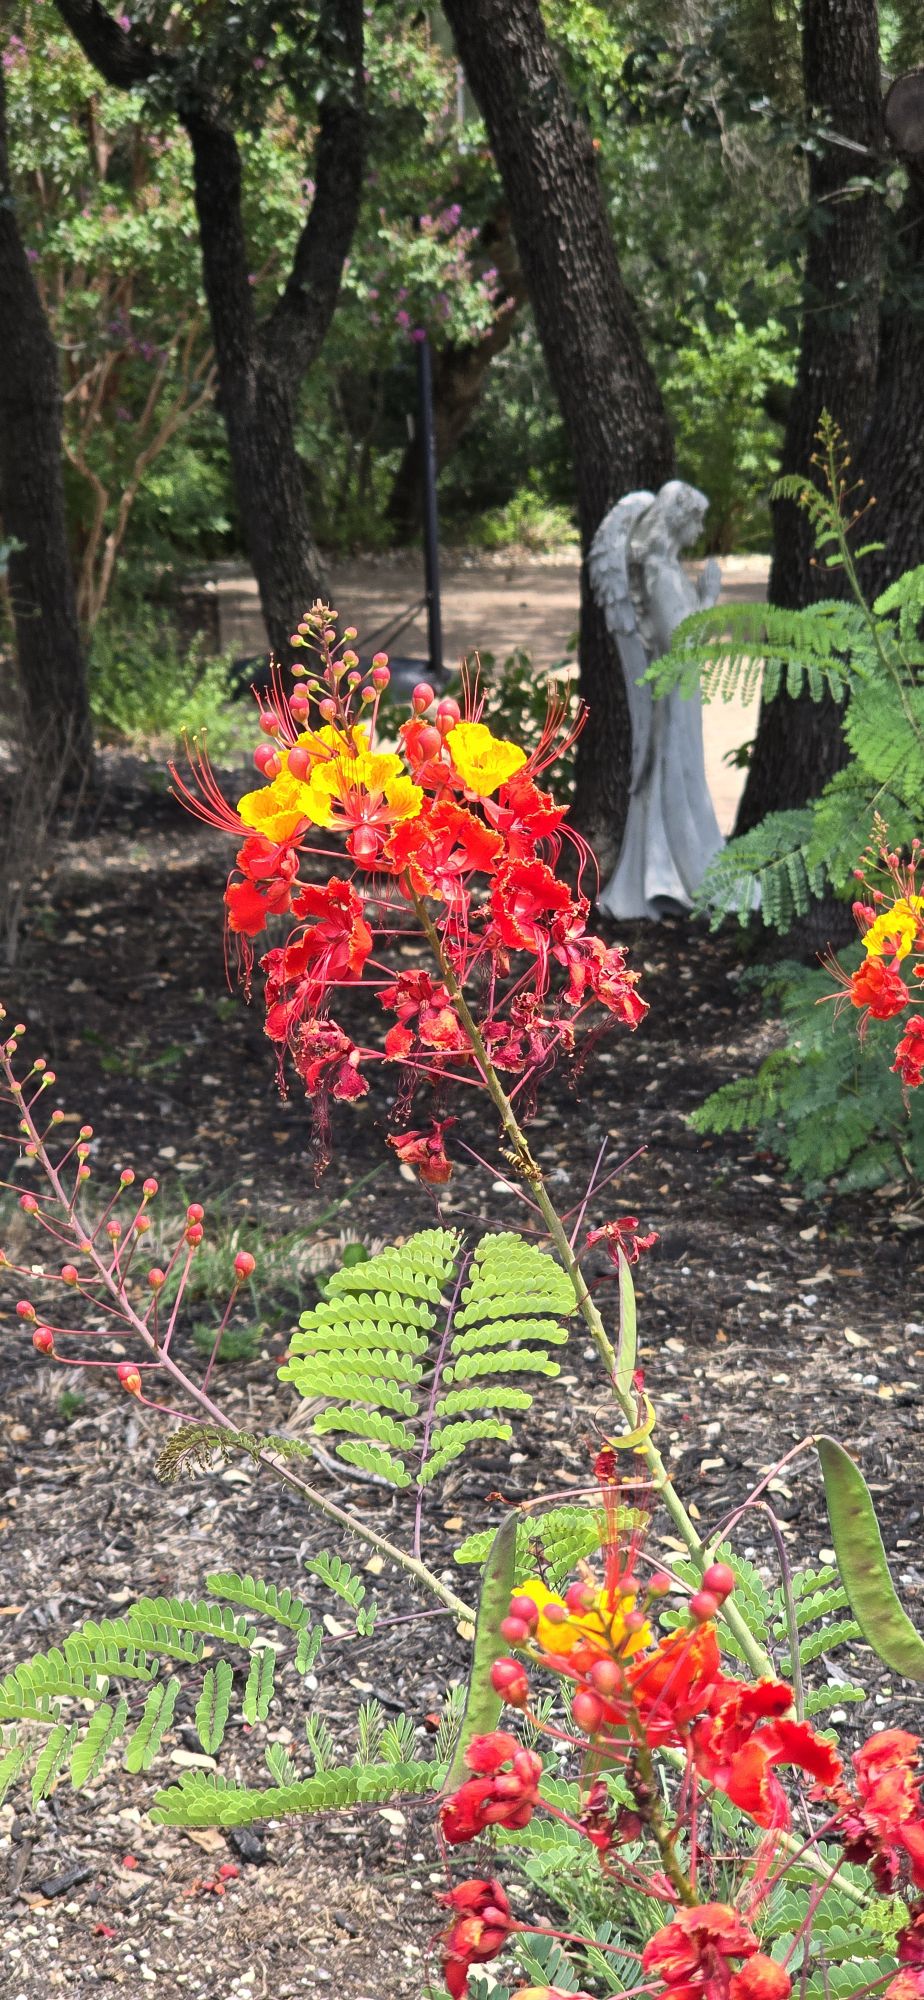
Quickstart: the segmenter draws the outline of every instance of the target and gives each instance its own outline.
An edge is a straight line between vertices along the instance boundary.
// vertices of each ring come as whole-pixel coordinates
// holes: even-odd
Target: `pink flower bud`
[[[312,763],[308,752],[303,746],[297,746],[288,752],[286,762],[290,774],[299,781],[304,781],[307,777]]]
[[[79,1279],[79,1274],[76,1268],[71,1264],[66,1264],[62,1266],[60,1275],[63,1282],[71,1286],[77,1286]]]
[[[16,1313],[19,1318],[26,1321],[36,1321],[37,1315],[34,1307],[29,1301],[21,1300],[16,1304]]]
[[[391,677],[390,670],[384,662],[378,666],[374,664],[371,673],[371,679],[375,688],[381,691],[388,687]]]
[[[703,1590],[711,1594],[721,1603],[732,1593],[735,1587],[734,1573],[728,1564],[718,1562],[709,1566],[703,1575]]]
[[[577,1581],[569,1586],[565,1596],[565,1604],[570,1612],[579,1616],[594,1606],[597,1594],[591,1585]]]
[[[193,1223],[188,1226],[185,1232],[185,1240],[193,1247],[197,1247],[199,1243],[203,1240],[204,1230],[201,1224]]]
[[[520,1708],[526,1708],[529,1695],[529,1685],[527,1676],[522,1666],[511,1658],[501,1658],[492,1665],[490,1676],[493,1688],[509,1705]]]
[[[267,767],[276,761],[275,751],[270,743],[260,743],[253,752],[253,762],[258,771],[263,775],[267,775]]]
[[[37,1326],[33,1334],[32,1339],[33,1347],[42,1354],[54,1354],[54,1336],[51,1328],[47,1326]]]
[[[589,1671],[589,1678],[597,1693],[608,1698],[615,1694],[619,1689],[621,1680],[620,1670],[615,1661],[609,1658],[602,1658],[593,1663]]]
[[[529,1638],[529,1627],[522,1619],[512,1616],[508,1616],[500,1622],[500,1633],[509,1643],[518,1645],[523,1643]]]
[[[258,720],[261,731],[270,736],[278,734],[280,727],[279,717],[272,710],[265,710],[260,712]]]
[[[444,737],[461,718],[461,710],[459,704],[453,698],[445,698],[439,702],[436,712],[435,725]]]
[[[165,1272],[159,1267],[151,1267],[148,1272],[147,1277],[147,1282],[150,1288],[156,1292],[160,1290],[165,1282]]]
[[[128,1168],[121,1171],[120,1176],[120,1183],[124,1186],[129,1186],[133,1184],[135,1179],[135,1173],[133,1169]]]
[[[158,1193],[158,1181],[152,1177],[148,1177],[143,1183],[143,1195],[146,1201],[152,1199]]]
[[[32,1194],[27,1194],[20,1196],[19,1205],[21,1209],[28,1214],[33,1214],[38,1211],[39,1205],[37,1198]]]
[[[438,755],[441,749],[443,739],[438,728],[431,726],[427,726],[420,733],[417,747],[422,761]]]
[[[106,1226],[106,1232],[110,1239],[114,1242],[121,1236],[121,1225],[117,1220],[113,1219],[108,1222]]]
[[[330,696],[325,696],[319,703],[319,712],[325,722],[332,723],[336,720],[338,712],[336,700]]]
[[[577,1727],[590,1736],[596,1734],[600,1727],[604,1714],[603,1705],[598,1696],[590,1690],[582,1688],[575,1693],[572,1702],[572,1714]]]
[[[715,1618],[720,1608],[719,1600],[712,1592],[702,1589],[693,1594],[690,1600],[689,1608],[692,1618],[699,1623],[708,1622]]]
[[[424,712],[432,703],[434,699],[434,690],[428,682],[420,682],[414,688],[412,694],[412,702],[415,712],[419,714]]]
[[[204,1217],[204,1207],[199,1203],[192,1203],[187,1208],[186,1214],[188,1222],[195,1223],[203,1221]]]
[[[253,1255],[246,1251],[239,1251],[234,1259],[234,1269],[239,1282],[243,1282],[252,1275],[256,1267],[256,1261]]]
[[[128,1362],[123,1362],[118,1364],[116,1372],[120,1384],[127,1393],[134,1396],[140,1396],[142,1384],[140,1372],[136,1364]]]
[[[538,1623],[538,1609],[532,1599],[524,1594],[514,1594],[511,1598],[508,1610],[508,1615],[524,1622],[531,1631]]]
[[[90,1140],[93,1136],[93,1127],[89,1125],[84,1125],[80,1127],[78,1136],[80,1140]]]

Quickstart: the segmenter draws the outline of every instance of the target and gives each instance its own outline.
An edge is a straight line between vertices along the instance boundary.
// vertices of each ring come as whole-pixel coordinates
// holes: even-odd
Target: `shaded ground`
[[[644,1145],[602,1214],[636,1211],[662,1240],[639,1272],[641,1349],[677,1482],[705,1524],[719,1519],[773,1460],[813,1429],[833,1429],[856,1450],[880,1502],[887,1545],[911,1615],[923,1624],[921,1384],[924,1326],[915,1279],[922,1215],[901,1198],[808,1203],[742,1141],[701,1142],[683,1121],[709,1088],[754,1065],[770,1034],[736,986],[734,946],[671,923],[628,937],[653,1010],[642,1030],[603,1049],[574,1100],[557,1079],[533,1128],[563,1206],[577,1194],[606,1133],[616,1162]],[[200,832],[127,766],[118,767],[96,831],[79,844],[39,909],[4,998],[57,1070],[59,1102],[97,1128],[96,1178],[128,1162],[159,1175],[171,1206],[201,1195],[246,1244],[258,1230],[304,1228],[384,1155],[384,1093],[338,1116],[336,1161],[320,1195],[311,1183],[303,1099],[279,1100],[258,1015],[227,997],[218,912],[228,856],[220,839]],[[17,1797],[0,1811],[0,1915],[10,2000],[37,2000],[50,1986],[81,1995],[111,1988],[173,2000],[188,1995],[338,1993],[340,2000],[421,2000],[438,1870],[427,1813],[271,1826],[249,1859],[222,1834],[193,1837],[150,1827],[139,1812],[154,1783],[110,1773],[82,1795],[64,1788],[32,1818]],[[0,1359],[0,1672],[90,1616],[112,1614],[135,1593],[199,1593],[210,1567],[249,1569],[330,1605],[300,1565],[332,1537],[292,1496],[240,1466],[171,1489],[157,1485],[152,1469],[160,1434],[150,1417],[92,1375],[72,1383],[86,1400],[68,1424],[60,1402],[63,1374],[40,1362],[8,1310]],[[590,1357],[575,1334],[557,1382],[548,1384],[511,1448],[473,1454],[431,1501],[423,1552],[436,1567],[450,1567],[452,1546],[497,1504],[586,1477],[587,1446],[605,1412]],[[329,1647],[317,1701],[343,1743],[357,1699],[370,1690],[413,1715],[421,1737],[466,1654],[451,1618],[433,1617],[365,1645]],[[221,1390],[245,1426],[278,1431],[293,1415],[294,1398],[272,1373],[299,1304],[268,1296],[264,1358],[223,1370]],[[388,1167],[318,1231],[328,1248],[340,1229],[369,1242],[428,1224],[429,1201]],[[817,1480],[807,1471],[773,1489],[795,1556],[825,1559]],[[450,1187],[447,1213],[514,1220],[514,1201],[463,1166]],[[318,1471],[318,1482],[400,1538],[405,1502]],[[921,1698],[887,1687],[858,1713],[864,1729],[894,1713],[919,1726]],[[496,1142],[476,1107],[462,1107],[462,1135],[485,1152]],[[175,1763],[196,1747],[181,1715],[166,1748]],[[375,1581],[387,1612],[409,1608],[386,1570]],[[220,1898],[200,1886],[223,1861],[239,1869]],[[862,1680],[870,1662],[858,1648],[838,1662]],[[743,1526],[738,1546],[762,1556],[763,1541]],[[296,1699],[282,1724],[302,1736]],[[247,1753],[233,1737],[227,1759]]]

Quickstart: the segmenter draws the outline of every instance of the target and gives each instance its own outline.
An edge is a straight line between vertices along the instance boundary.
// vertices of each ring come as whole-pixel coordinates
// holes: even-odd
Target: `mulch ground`
[[[736,943],[677,922],[637,928],[626,938],[652,1010],[641,1031],[604,1046],[574,1094],[555,1078],[531,1129],[563,1207],[577,1199],[605,1135],[613,1163],[635,1154],[601,1213],[636,1212],[661,1240],[637,1273],[643,1361],[657,1405],[664,1452],[703,1525],[723,1517],[774,1460],[812,1431],[834,1431],[857,1453],[878,1500],[886,1545],[909,1612],[923,1626],[921,1370],[924,1316],[915,1279],[924,1215],[900,1189],[880,1199],[808,1201],[742,1139],[701,1141],[684,1117],[715,1085],[752,1068],[773,1037],[752,997],[738,992]],[[305,1231],[307,1263],[334,1256],[341,1233],[375,1244],[433,1221],[429,1197],[386,1167],[357,1191],[352,1185],[385,1157],[385,1093],[337,1115],[335,1160],[320,1192],[312,1180],[304,1099],[279,1099],[259,1013],[228,997],[223,968],[219,901],[229,858],[223,843],[182,817],[144,770],[116,760],[95,824],[67,848],[35,910],[3,999],[57,1071],[56,1097],[68,1112],[95,1125],[94,1179],[127,1163],[159,1177],[168,1207],[201,1197],[240,1238]],[[429,1814],[412,1808],[312,1823],[273,1823],[254,1837],[172,1833],[144,1819],[153,1783],[108,1768],[84,1793],[63,1786],[33,1816],[18,1792],[0,1810],[0,1923],[10,2000],[35,2000],[49,1988],[179,1996],[337,1993],[340,2000],[421,2000],[439,1869]],[[41,1362],[8,1309],[0,1363],[0,1673],[88,1617],[112,1615],[135,1594],[201,1594],[210,1568],[249,1570],[332,1606],[302,1566],[332,1535],[294,1496],[242,1464],[167,1488],[152,1471],[163,1434],[156,1421],[95,1375],[67,1376]],[[448,1572],[461,1534],[501,1517],[502,1503],[586,1479],[588,1445],[607,1418],[593,1359],[578,1334],[510,1447],[474,1450],[432,1496],[423,1543],[427,1561]],[[448,1684],[464,1672],[466,1649],[451,1616],[432,1616],[326,1649],[316,1704],[344,1744],[357,1700],[371,1692],[426,1730]],[[220,1390],[242,1427],[277,1432],[293,1417],[295,1398],[273,1371],[310,1280],[262,1294],[263,1357],[222,1368]],[[818,1481],[808,1461],[772,1489],[794,1559],[826,1559]],[[461,1166],[448,1193],[447,1215],[516,1224],[516,1201],[472,1166]],[[315,1482],[400,1540],[407,1502],[318,1467]],[[864,1731],[887,1718],[920,1726],[922,1696],[881,1679],[857,1717]],[[496,1135],[477,1104],[461,1107],[460,1135],[495,1158]],[[195,1755],[197,1741],[181,1707],[162,1769]],[[385,1569],[374,1581],[386,1613],[408,1611],[407,1595]],[[766,1536],[756,1515],[737,1530],[740,1551],[765,1560]],[[868,1653],[838,1654],[840,1671],[876,1683]],[[298,1713],[271,1732],[298,1756]],[[218,1896],[209,1887],[221,1865],[237,1867]],[[83,1400],[61,1408],[62,1383]],[[473,1573],[451,1571],[464,1594]]]

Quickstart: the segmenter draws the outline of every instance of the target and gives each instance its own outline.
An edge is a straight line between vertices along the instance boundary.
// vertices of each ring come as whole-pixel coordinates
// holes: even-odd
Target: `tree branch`
[[[289,278],[264,328],[263,341],[266,358],[296,385],[315,360],[326,335],[336,305],[344,265],[355,231],[361,200],[365,155],[363,0],[321,0],[317,37],[319,68],[327,80],[321,105],[315,163],[315,194],[308,218],[297,242]]]
[[[57,10],[87,57],[105,81],[118,88],[128,89],[171,67],[169,55],[159,52],[135,27],[125,31],[98,0],[54,0]]]

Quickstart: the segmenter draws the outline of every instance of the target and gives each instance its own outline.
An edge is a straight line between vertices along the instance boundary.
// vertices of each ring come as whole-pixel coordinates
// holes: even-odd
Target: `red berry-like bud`
[[[297,746],[288,752],[287,761],[288,770],[293,777],[300,781],[304,781],[308,774],[311,762],[308,751],[302,746]]]
[[[372,665],[371,678],[374,688],[381,692],[387,688],[391,679],[390,670],[386,664]]]
[[[185,1233],[185,1239],[191,1246],[196,1247],[203,1240],[204,1234],[204,1230],[202,1225],[198,1223],[193,1223],[187,1226]]]
[[[382,650],[373,655],[371,664],[373,671],[381,671],[388,667],[389,655]]]
[[[432,703],[434,699],[434,690],[428,682],[420,682],[414,688],[412,694],[412,701],[415,712],[419,714],[424,712]]]
[[[648,1592],[650,1596],[658,1598],[668,1595],[673,1587],[672,1579],[664,1572],[659,1572],[652,1576],[648,1586]]]
[[[428,726],[421,731],[417,747],[422,761],[438,755],[442,746],[442,737],[438,727]]]
[[[280,728],[279,717],[271,710],[260,711],[259,718],[259,727],[266,734],[271,736],[277,734]]]
[[[243,1282],[252,1275],[256,1267],[256,1261],[253,1255],[246,1251],[239,1251],[234,1259],[234,1269],[239,1281]]]
[[[338,713],[337,704],[333,697],[326,696],[319,703],[319,713],[325,721],[331,723],[335,721]]]
[[[129,1186],[133,1184],[135,1179],[135,1171],[129,1167],[121,1171],[120,1176],[120,1184],[123,1186]]]
[[[696,1592],[690,1599],[689,1610],[693,1619],[700,1623],[708,1622],[715,1618],[720,1608],[719,1599],[711,1592],[703,1589]]]
[[[499,1628],[502,1636],[511,1644],[522,1644],[529,1637],[529,1627],[522,1619],[512,1616],[508,1616],[502,1620]]]
[[[272,745],[265,742],[257,745],[253,753],[253,764],[262,775],[267,775],[267,766],[276,761],[276,754]]]
[[[624,1622],[625,1628],[629,1633],[638,1633],[644,1629],[646,1622],[643,1614],[637,1610],[627,1612]]]
[[[527,1676],[522,1666],[516,1661],[510,1658],[501,1658],[492,1665],[490,1676],[493,1688],[509,1705],[524,1709],[528,1702],[529,1686]]]
[[[140,1372],[135,1364],[128,1362],[123,1362],[118,1364],[116,1372],[118,1380],[125,1391],[134,1396],[140,1395],[142,1384]]]
[[[531,1598],[524,1594],[515,1594],[511,1597],[508,1615],[522,1621],[531,1629],[538,1625],[538,1608]]]
[[[23,1300],[16,1303],[16,1313],[19,1318],[26,1321],[36,1321],[37,1315],[34,1306],[28,1301]]]
[[[85,1124],[79,1128],[78,1137],[82,1140],[90,1140],[93,1136],[93,1126]]]
[[[436,725],[444,736],[461,718],[461,710],[458,702],[451,698],[445,698],[438,704],[436,712]]]
[[[61,1269],[61,1279],[67,1284],[72,1286],[77,1285],[79,1278],[79,1274],[76,1268],[70,1264],[64,1264]]]
[[[19,1206],[26,1214],[33,1214],[38,1211],[39,1205],[37,1198],[32,1194],[26,1194],[20,1196]]]
[[[733,1592],[735,1585],[734,1573],[728,1564],[718,1562],[709,1566],[703,1575],[703,1589],[715,1596],[720,1603]]]
[[[599,1729],[604,1716],[603,1704],[595,1693],[588,1689],[580,1688],[573,1697],[572,1706],[572,1713],[576,1726],[592,1737]]]
[[[619,1669],[614,1660],[607,1658],[601,1658],[590,1667],[589,1677],[597,1693],[608,1698],[620,1690],[621,1678]]]
[[[44,1326],[40,1326],[35,1329],[32,1338],[32,1344],[37,1351],[43,1354],[54,1354],[54,1336],[51,1328]]]
[[[152,1199],[158,1193],[158,1183],[156,1179],[152,1177],[147,1177],[143,1183],[143,1194],[146,1200]]]
[[[188,1222],[197,1223],[204,1221],[204,1207],[199,1203],[193,1203],[188,1205],[186,1213]]]
[[[555,1626],[564,1624],[568,1622],[568,1612],[564,1605],[551,1602],[544,1607],[544,1616],[547,1622]]]
[[[565,1595],[565,1603],[570,1613],[580,1615],[593,1607],[597,1594],[593,1587],[580,1581],[576,1581],[570,1585]]]
[[[165,1282],[165,1272],[159,1267],[151,1267],[148,1272],[147,1277],[147,1282],[150,1288],[156,1292],[160,1290]]]

